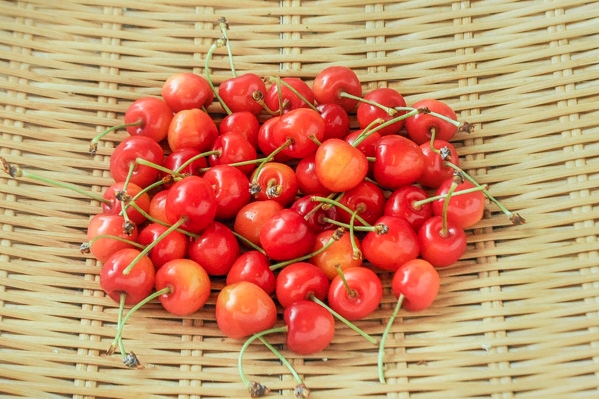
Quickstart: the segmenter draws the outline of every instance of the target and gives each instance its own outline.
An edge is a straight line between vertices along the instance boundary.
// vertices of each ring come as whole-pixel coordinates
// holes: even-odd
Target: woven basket
[[[94,157],[87,154],[91,137],[121,122],[127,105],[143,95],[159,95],[162,82],[175,71],[204,72],[205,54],[219,36],[218,17],[227,17],[237,70],[261,75],[299,76],[309,81],[325,66],[336,64],[354,68],[367,90],[386,86],[398,89],[410,103],[429,96],[445,101],[476,128],[471,134],[461,133],[455,139],[462,166],[509,208],[527,218],[527,223],[516,227],[491,203],[488,216],[468,232],[468,251],[455,266],[441,270],[441,292],[432,307],[420,313],[400,312],[387,342],[385,374],[388,384],[378,383],[375,347],[340,324],[333,344],[324,352],[304,358],[284,350],[284,336],[272,336],[312,390],[312,398],[599,398],[599,49],[599,8],[594,1],[381,1],[366,5],[356,0],[121,1],[83,0],[53,1],[4,1],[0,1],[0,154],[6,160],[43,175],[99,192],[112,183],[107,164],[113,148],[127,134],[121,131],[105,137]],[[0,179],[0,397],[61,398],[248,398],[237,371],[237,356],[242,342],[223,338],[214,321],[214,304],[218,283],[206,307],[186,319],[170,316],[154,301],[130,318],[124,333],[125,345],[142,359],[146,369],[127,369],[119,356],[104,356],[115,333],[118,306],[98,287],[99,263],[79,252],[91,214],[99,213],[99,204],[72,192],[1,174]],[[245,372],[272,388],[271,396],[292,397],[295,383],[287,369],[262,345],[251,345],[244,359]],[[380,338],[395,303],[388,275],[382,274],[385,292],[382,306],[358,326]],[[226,51],[220,49],[211,60],[212,75],[217,83],[231,76]]]

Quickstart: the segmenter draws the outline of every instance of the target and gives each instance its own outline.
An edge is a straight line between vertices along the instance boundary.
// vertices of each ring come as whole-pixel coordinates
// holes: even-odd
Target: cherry
[[[241,170],[233,166],[224,165],[215,165],[211,167],[204,173],[203,178],[210,183],[215,193],[217,208],[215,218],[222,220],[226,220],[234,218],[242,207],[249,203],[251,199],[251,195],[248,189],[249,185],[249,179]]]
[[[209,164],[212,166],[224,164],[233,164],[256,160],[257,156],[256,148],[249,142],[245,136],[240,133],[232,132],[217,137],[213,143],[211,150],[218,152],[209,156]],[[247,164],[235,166],[246,175],[251,173],[256,168],[252,162]]]
[[[352,243],[353,238],[348,231],[346,231],[339,237],[325,250],[312,257],[309,261],[322,270],[329,280],[334,279],[338,274],[338,270],[346,271],[350,268],[358,267],[362,265],[361,247],[360,242],[356,240]],[[336,231],[330,229],[322,232],[317,235],[313,251],[317,251],[327,245]]]
[[[201,265],[194,261],[189,259],[175,259],[164,264],[156,273],[156,288],[157,292],[165,290],[158,298],[163,307],[170,313],[179,316],[184,316],[192,314],[202,308],[209,298],[211,290],[211,283],[208,275]]]
[[[313,248],[316,238],[315,234],[303,217],[294,211],[289,209],[282,209],[265,222],[260,232],[260,243],[266,254],[269,258],[279,261],[285,261],[301,257],[309,253]]]
[[[328,103],[324,104],[321,104],[316,107],[325,123],[325,132],[323,140],[334,138],[344,139],[347,136],[350,130],[350,123],[349,116],[346,110],[338,104],[334,103]]]
[[[231,78],[224,81],[219,85],[218,94],[222,100],[233,113],[240,112],[249,112],[255,115],[260,114],[263,109],[261,103],[255,100],[258,98],[263,98],[266,91],[265,83],[259,76],[253,73],[248,73]]]
[[[154,97],[143,97],[134,101],[127,109],[124,116],[124,122],[130,126],[125,127],[130,136],[142,135],[151,138],[155,141],[159,142],[166,138],[168,132],[168,128],[173,117],[173,110],[161,99]]]
[[[335,334],[335,321],[332,315],[328,310],[317,304],[308,300],[302,300],[294,303],[287,307],[284,312],[284,320],[287,327],[287,332],[286,345],[289,350],[297,354],[304,355],[308,355],[320,352],[329,346],[333,339]]]
[[[295,172],[291,167],[284,163],[276,162],[267,162],[254,171],[251,180],[252,183],[250,192],[254,193],[254,199],[259,200],[271,199],[280,203],[284,206],[290,205],[295,200],[298,189],[298,181]]]
[[[218,130],[211,116],[201,109],[194,108],[180,111],[174,115],[169,128],[167,138],[169,148],[173,151],[183,148],[193,148],[200,152],[205,152],[209,150],[218,136]]]
[[[373,174],[376,181],[383,186],[393,190],[403,186],[415,183],[422,174],[424,167],[424,156],[420,147],[410,140],[404,137],[397,135],[388,135],[383,137],[377,142],[376,149],[375,159],[373,167]]]
[[[156,222],[160,222],[165,224],[169,224],[168,218],[166,216],[166,199],[169,191],[167,189],[156,192],[151,198],[148,213],[152,220]]]
[[[321,203],[312,200],[312,196],[307,195],[299,198],[290,206],[290,209],[298,213],[305,218],[308,224],[313,231],[317,233],[325,230],[334,228],[335,226],[331,223],[324,220],[325,218],[333,220],[338,220],[338,208],[333,206],[323,207]]]
[[[436,267],[439,268],[450,266],[459,260],[465,252],[467,245],[467,238],[464,229],[457,225],[450,219],[444,221],[442,216],[434,216],[424,222],[418,233],[421,250],[421,257]]]
[[[430,188],[438,188],[442,181],[453,176],[455,170],[447,165],[445,161],[450,161],[457,166],[459,165],[459,157],[456,150],[452,144],[443,140],[435,140],[431,142],[426,142],[420,145],[422,151],[424,156],[424,169],[417,181],[420,185]]]
[[[418,201],[422,201],[428,198],[427,192],[415,185],[408,185],[393,191],[386,200],[383,214],[391,216],[396,216],[404,218],[410,224],[414,231],[418,231],[422,224],[433,215],[432,204],[428,202],[420,204],[417,204]]]
[[[349,223],[353,211],[357,211],[360,218],[354,223],[358,226],[364,226],[363,221],[370,225],[374,224],[379,217],[383,215],[384,209],[386,202],[384,191],[377,185],[370,181],[364,180],[353,188],[345,192],[338,201],[340,205],[345,206],[346,211],[339,211],[339,220],[345,223]]]
[[[248,111],[242,111],[229,114],[223,118],[218,127],[220,136],[230,132],[233,132],[242,134],[254,148],[258,148],[258,133],[260,129],[260,123],[256,115]]]
[[[182,72],[171,75],[163,84],[161,93],[164,100],[173,112],[178,112],[183,110],[187,110],[195,108],[206,108],[210,106],[214,99],[214,94],[207,80],[203,77],[193,73]]]
[[[384,226],[382,233],[380,228],[367,233],[362,242],[363,256],[375,266],[388,271],[395,271],[404,263],[410,260],[417,258],[420,252],[420,245],[416,234],[407,221],[400,217],[383,215],[377,221],[375,226]]]
[[[176,259],[183,258],[187,255],[188,239],[186,235],[176,230],[171,232],[152,247],[148,255],[157,270],[168,261]],[[151,223],[142,228],[136,241],[145,246],[152,244],[164,233],[168,230],[168,226],[158,223]]]
[[[268,294],[273,294],[275,290],[277,278],[274,273],[270,268],[270,262],[265,254],[257,250],[250,250],[239,255],[231,267],[226,277],[226,283],[227,285],[243,281],[247,281],[256,284]]]
[[[130,262],[138,256],[140,251],[134,248],[125,248],[116,251],[103,263],[100,275],[100,285],[107,295],[117,303],[121,301],[121,296],[124,295],[124,305],[133,305],[138,303],[148,296],[154,288],[155,278],[155,269],[150,258],[146,256],[139,260],[136,265],[128,275],[122,272],[129,266]]]
[[[262,289],[258,286],[250,282],[245,281],[241,281],[236,283],[226,285],[219,293],[216,300],[215,312],[217,324],[221,332],[229,338],[238,339],[249,336],[255,333],[266,330],[273,327],[277,319],[277,311],[276,306],[272,298]]]
[[[359,320],[365,318],[377,309],[381,302],[383,294],[382,284],[380,279],[376,273],[369,269],[364,267],[354,267],[340,272],[331,282],[327,298],[331,308],[348,320]]]
[[[260,233],[265,223],[273,216],[284,208],[279,202],[272,200],[266,200],[264,201],[260,201],[250,202],[241,208],[235,217],[233,229],[238,234],[246,240],[255,245],[260,246]]]
[[[267,91],[264,97],[264,102],[266,106],[272,113],[276,113],[280,115],[294,109],[311,106],[314,102],[314,96],[310,87],[302,79],[294,77],[286,77],[274,82]]]
[[[203,178],[198,176],[189,176],[178,181],[169,189],[165,204],[166,216],[170,224],[174,224],[182,218],[186,219],[181,226],[181,228],[192,233],[197,233],[201,231],[211,224],[215,217],[217,208],[215,192],[209,182]]]
[[[317,266],[311,263],[305,262],[295,262],[281,269],[276,278],[276,286],[275,291],[276,297],[280,305],[285,308],[298,301],[307,299],[312,295],[321,300],[325,300],[327,296],[329,288],[329,279],[323,271]]]
[[[448,201],[444,198],[433,201],[433,213],[436,215],[443,215],[446,200],[448,203],[446,211],[447,218],[451,220],[458,226],[465,229],[474,225],[482,219],[486,205],[485,200],[485,194],[480,191],[474,191],[470,193],[461,195],[451,195]],[[458,193],[463,190],[477,187],[467,180],[460,183],[455,182],[454,178],[448,178],[437,189],[435,195],[440,196],[446,195],[451,192]]]
[[[258,133],[258,148],[262,154],[268,157],[275,153],[273,160],[280,162],[287,162],[294,158],[281,152],[279,146],[275,143],[274,134],[274,128],[280,119],[280,116],[275,116],[266,120],[261,126]]]
[[[325,68],[318,73],[313,82],[312,89],[317,104],[336,103],[342,107],[348,113],[353,112],[358,103],[358,99],[344,97],[343,94],[349,94],[356,97],[362,97],[362,91],[361,82],[354,71],[344,66],[331,66]]]
[[[281,154],[294,158],[300,159],[315,152],[318,147],[314,140],[319,142],[323,140],[325,127],[324,121],[318,112],[309,108],[297,108],[286,113],[281,116],[273,127],[272,138],[274,143],[277,148],[283,146],[287,141],[291,140],[291,144],[286,146],[281,152]]]
[[[138,231],[136,225],[130,232],[126,233],[123,229],[125,220],[121,215],[101,213],[95,215],[89,222],[87,230],[87,237],[92,255],[100,262],[104,262],[114,253],[122,249],[135,247],[133,246],[138,236]]]
[[[425,109],[427,112],[421,112],[406,119],[404,125],[409,136],[413,141],[419,145],[429,141],[433,138],[443,140],[449,142],[457,132],[459,124],[455,113],[449,105],[439,100],[428,98],[412,104],[412,108]]]
[[[167,155],[163,162],[162,166],[172,171],[185,175],[191,175],[202,176],[202,170],[208,166],[207,158],[201,152],[194,148],[184,147],[173,151]],[[162,171],[158,174],[161,179],[164,179],[169,173]]]
[[[161,165],[164,158],[164,151],[160,145],[154,140],[146,136],[130,136],[117,145],[110,158],[110,173],[115,182],[122,182],[127,181],[143,188],[150,185],[158,178],[159,170],[149,165],[140,164],[138,161],[140,159],[153,164]]]
[[[375,89],[364,96],[364,100],[358,106],[356,114],[360,128],[364,129],[368,126],[375,126],[381,124],[399,116],[406,112],[397,112],[394,107],[406,107],[406,102],[402,95],[392,88],[385,87]],[[382,136],[393,134],[398,134],[402,129],[404,122],[402,119],[379,130],[378,133]],[[370,125],[376,121],[381,121],[374,125]]]
[[[364,180],[368,172],[369,165],[366,156],[361,151],[342,139],[333,138],[325,141],[317,148],[315,156],[315,172],[319,181],[324,187],[333,192],[341,192],[349,190],[353,188]]]
[[[206,227],[199,236],[190,242],[188,253],[189,258],[200,264],[210,276],[226,276],[233,264],[241,252],[239,244],[234,234],[227,226],[219,222],[215,221]]]
[[[310,195],[327,196],[332,192],[321,184],[315,172],[316,167],[315,158],[315,153],[300,159],[295,168],[295,170],[298,186],[298,190],[305,195]]]

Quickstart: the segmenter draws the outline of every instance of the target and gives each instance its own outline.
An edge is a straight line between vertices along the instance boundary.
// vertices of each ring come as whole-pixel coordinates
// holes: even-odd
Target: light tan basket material
[[[107,165],[113,147],[127,134],[121,131],[102,140],[97,156],[87,154],[90,138],[121,121],[128,104],[143,95],[159,95],[162,82],[175,71],[204,72],[205,54],[219,34],[217,18],[227,16],[237,71],[270,75],[299,76],[310,81],[321,68],[335,64],[350,66],[361,76],[365,91],[389,85],[404,94],[409,103],[431,96],[450,103],[476,130],[456,137],[462,165],[510,209],[521,213],[529,223],[514,227],[494,205],[489,205],[490,216],[468,231],[469,248],[460,263],[441,271],[442,287],[435,305],[420,313],[401,312],[386,345],[386,385],[377,382],[376,348],[341,324],[331,348],[316,356],[300,357],[282,349],[313,391],[312,398],[599,398],[599,67],[599,8],[594,1],[382,1],[370,3],[352,0],[214,1],[165,1],[36,0],[0,2],[0,155],[24,168],[98,192],[111,183]],[[131,318],[124,333],[126,347],[137,354],[147,368],[138,371],[122,367],[120,356],[104,356],[116,330],[117,307],[98,287],[99,263],[78,253],[90,216],[100,211],[98,204],[70,191],[0,176],[0,397],[61,398],[248,398],[237,372],[237,355],[242,343],[222,337],[215,325],[213,307],[219,282],[206,308],[186,319],[171,317],[154,302]],[[244,363],[248,375],[270,386],[273,396],[292,397],[293,378],[267,349],[252,344]],[[381,334],[394,305],[389,276],[382,274],[385,286],[384,304],[359,326],[377,337]],[[231,76],[225,50],[219,48],[210,64],[216,83]],[[270,337],[273,343],[284,344],[283,335]]]

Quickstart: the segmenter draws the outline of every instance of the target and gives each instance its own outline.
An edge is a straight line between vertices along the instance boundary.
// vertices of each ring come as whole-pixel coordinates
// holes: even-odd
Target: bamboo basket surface
[[[515,226],[490,202],[487,217],[468,231],[468,249],[457,265],[441,270],[441,290],[433,307],[418,313],[400,312],[386,344],[386,384],[378,383],[375,347],[341,324],[330,348],[314,356],[301,357],[284,350],[284,336],[271,337],[310,386],[313,398],[599,398],[599,110],[599,8],[595,2],[573,0],[401,1],[309,0],[168,1],[34,0],[0,2],[0,156],[31,171],[99,192],[112,183],[107,164],[114,146],[127,135],[122,130],[105,137],[94,157],[88,154],[90,138],[121,121],[128,104],[144,95],[159,95],[162,82],[175,71],[204,72],[205,53],[220,35],[217,19],[227,17],[237,71],[300,77],[309,81],[326,65],[345,65],[357,71],[366,91],[389,86],[402,92],[409,104],[430,96],[447,102],[476,129],[471,134],[459,133],[455,139],[462,166],[509,208],[528,219],[525,225]],[[79,251],[90,216],[99,212],[99,204],[71,191],[0,175],[0,397],[61,398],[244,398],[249,396],[237,373],[237,356],[242,342],[224,338],[216,326],[213,308],[219,282],[205,308],[189,317],[171,317],[154,301],[130,318],[124,333],[125,344],[143,361],[145,369],[126,369],[118,356],[104,356],[116,330],[117,305],[98,287],[99,263]],[[245,372],[272,388],[271,397],[293,397],[294,379],[267,348],[253,344],[244,358]],[[381,272],[385,291],[382,305],[358,326],[379,338],[396,302],[390,290],[390,275]],[[225,49],[218,49],[210,64],[216,84],[231,76]]]

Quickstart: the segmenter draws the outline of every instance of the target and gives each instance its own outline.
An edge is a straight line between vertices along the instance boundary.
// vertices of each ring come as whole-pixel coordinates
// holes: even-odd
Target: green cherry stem
[[[238,233],[232,230],[231,231],[235,237],[251,248],[265,255],[266,255],[266,252],[259,246],[249,240],[245,237]]]
[[[368,225],[366,226],[354,226],[354,231],[373,232],[377,232],[383,235],[386,231],[386,226],[382,225]],[[324,217],[323,222],[329,223],[339,227],[342,227],[349,230],[353,227],[350,224],[341,222],[330,218]]]
[[[357,242],[355,235],[355,221],[357,214],[363,210],[363,206],[358,205],[357,209],[353,212],[350,221],[350,227],[349,231],[352,248],[352,257],[357,260],[362,258],[362,253],[358,247]],[[342,276],[343,280],[346,277]],[[349,287],[346,282],[346,287]],[[342,270],[339,268],[338,272]]]
[[[439,200],[446,199],[448,194],[443,194],[429,197],[421,200],[412,202],[411,206],[416,209],[419,209],[422,205]],[[474,192],[486,190],[486,186],[482,185],[458,191],[452,193],[452,196],[457,196],[471,193]]]
[[[448,237],[448,229],[447,212],[450,200],[456,189],[458,185],[458,182],[454,180],[445,196],[445,200],[443,204],[442,215],[442,228],[439,233],[441,237]]]
[[[210,69],[209,63],[215,50],[226,45],[227,39],[223,37],[221,37],[214,42],[209,49],[206,55],[205,64],[205,72],[206,78],[213,92],[215,97],[219,102],[226,113],[230,115],[232,112],[220,96],[211,78]]]
[[[133,202],[129,205],[133,207],[143,215],[150,222],[160,224],[167,227],[170,227],[171,225],[165,222],[158,219],[154,218],[137,205],[137,204]],[[191,232],[178,228],[175,230],[177,231],[188,236],[192,238],[197,238],[200,236]]]
[[[453,169],[460,174],[467,180],[477,187],[480,187],[482,191],[488,199],[494,203],[509,219],[514,225],[520,225],[526,223],[525,219],[517,213],[512,213],[483,186],[480,184],[472,177],[459,167],[451,162],[445,160],[445,165]]]
[[[385,345],[391,328],[402,306],[404,298],[405,298],[403,294],[401,294],[398,299],[393,312],[389,319],[380,341],[377,360],[378,368],[379,380],[381,384],[386,384],[384,373],[384,365]]]
[[[268,342],[264,336],[259,336],[260,341],[269,349],[270,349],[272,353],[276,355],[283,365],[284,364],[288,369],[291,373],[298,384],[304,384],[302,379],[294,368],[291,364],[273,345]]]
[[[183,178],[186,176],[182,174],[160,165],[146,160],[138,157],[135,161],[136,164],[147,166],[151,167],[155,169],[171,175],[176,178]]]
[[[181,217],[177,222],[172,225],[159,236],[151,243],[144,248],[130,263],[122,272],[124,275],[128,275],[131,271],[137,262],[139,262],[142,258],[148,254],[150,250],[154,247],[169,234],[174,231],[184,223],[187,221],[187,217]]]
[[[314,294],[310,293],[308,296],[308,298],[326,309],[336,318],[340,321],[363,337],[368,341],[374,345],[378,345],[378,340],[368,334],[351,322],[328,306],[326,303],[317,298]]]
[[[95,241],[105,238],[113,239],[119,241],[124,242],[140,249],[146,248],[143,245],[131,240],[122,237],[111,235],[106,234],[102,234],[94,237],[89,241],[81,244],[80,249],[81,253],[86,254],[90,252],[90,249]]]
[[[371,134],[397,122],[401,121],[418,114],[422,113],[422,109],[418,108],[409,108],[405,107],[410,111],[387,121],[379,124],[371,129],[365,134],[360,134],[356,139],[353,144],[353,146],[357,146],[359,144],[364,140]]]
[[[105,136],[110,133],[120,129],[135,126],[140,126],[144,123],[142,119],[140,119],[134,122],[122,124],[108,128],[93,138],[90,143],[89,152],[92,156],[96,154],[99,141]]]
[[[281,85],[286,87],[288,89],[301,100],[311,109],[320,113],[316,106],[309,101],[291,85],[283,80],[278,76],[277,75],[276,80],[278,82],[278,86],[277,87],[280,94]]]
[[[337,207],[343,210],[349,214],[353,214],[355,210],[353,210],[339,202],[338,199],[332,199],[328,197],[312,196],[311,199],[314,202],[319,202],[332,205]],[[356,214],[355,218],[364,226],[371,227],[371,225],[358,215]],[[345,227],[349,227],[349,225],[345,225]]]
[[[342,97],[359,101],[359,102],[368,104],[373,106],[379,108],[385,112],[390,116],[394,116],[398,111],[397,109],[385,106],[379,103],[357,96],[345,92],[341,92],[338,96]]]
[[[223,153],[219,150],[210,150],[212,151],[207,151],[196,155],[186,161],[175,170],[174,171],[175,174],[179,174],[182,170],[195,161],[202,158],[213,155],[219,156]],[[173,174],[173,171],[169,171],[171,172],[166,172]]]
[[[230,69],[233,77],[237,77],[237,74],[234,63],[232,49],[231,51],[230,41],[227,35],[227,32],[229,28],[229,25],[225,17],[222,17],[218,20],[220,29],[225,40],[225,44],[227,51],[230,63]]]

